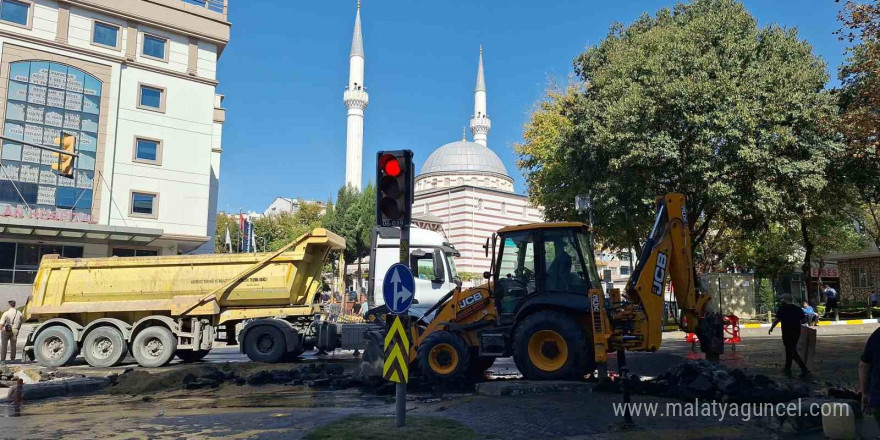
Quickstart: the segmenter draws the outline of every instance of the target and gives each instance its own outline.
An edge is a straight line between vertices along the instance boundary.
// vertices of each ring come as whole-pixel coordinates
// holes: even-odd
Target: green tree
[[[346,248],[344,252],[344,259],[346,264],[350,264],[369,254],[372,230],[375,223],[375,200],[376,194],[374,185],[370,184],[362,192],[350,186],[340,188],[334,206],[328,208],[325,220],[326,227],[346,239]],[[362,269],[359,263],[357,279],[362,279],[363,275]]]
[[[872,240],[880,248],[880,158],[880,89],[880,1],[864,2],[846,1],[839,17],[843,27],[837,32],[840,38],[849,42],[848,57],[838,72],[842,86],[839,94],[841,111],[840,130],[845,139],[845,150],[838,158],[834,171],[837,183],[846,185],[852,203],[843,207],[849,215]]]
[[[279,249],[296,238],[314,229],[324,225],[324,206],[319,203],[305,201],[301,199],[298,202],[298,209],[292,212],[284,212],[259,218],[254,220],[255,235],[260,246],[265,244],[267,252]]]
[[[726,237],[718,231],[718,224],[747,235],[764,230],[773,221],[787,221],[807,212],[807,198],[827,185],[823,170],[838,146],[833,128],[837,112],[833,96],[823,88],[827,78],[823,61],[812,53],[811,45],[799,39],[796,30],[773,25],[760,28],[742,4],[733,0],[697,0],[641,17],[629,26],[614,25],[605,39],[575,59],[576,82],[563,90],[553,86],[524,128],[524,142],[517,149],[533,202],[544,206],[549,219],[575,219],[573,196],[589,192],[593,195],[597,241],[610,248],[638,248],[652,225],[654,197],[676,191],[687,195],[689,224],[694,250],[716,247],[706,241]],[[698,263],[710,257],[697,253]]]

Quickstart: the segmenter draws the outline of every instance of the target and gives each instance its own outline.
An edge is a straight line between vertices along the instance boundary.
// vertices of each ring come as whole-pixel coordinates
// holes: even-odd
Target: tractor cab
[[[569,222],[556,222],[504,227],[491,237],[492,244],[487,243],[487,253],[490,246],[494,254],[497,249],[489,275],[493,281],[493,292],[499,320],[502,325],[514,323],[520,314],[535,306],[564,306],[578,304],[586,305],[588,292],[592,288],[601,288],[587,226],[581,223]]]

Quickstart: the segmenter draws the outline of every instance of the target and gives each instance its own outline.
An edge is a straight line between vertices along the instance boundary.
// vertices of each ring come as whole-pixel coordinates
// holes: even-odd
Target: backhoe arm
[[[685,205],[685,196],[673,193],[657,199],[657,216],[651,233],[644,245],[637,264],[625,288],[627,306],[617,309],[612,319],[614,329],[620,329],[615,339],[627,349],[653,351],[660,347],[662,336],[662,328],[664,309],[664,289],[667,277],[671,278],[677,304],[684,316],[684,331],[698,333],[699,322],[705,317],[709,297],[698,294],[695,288],[695,275]],[[633,324],[622,325],[628,321]]]

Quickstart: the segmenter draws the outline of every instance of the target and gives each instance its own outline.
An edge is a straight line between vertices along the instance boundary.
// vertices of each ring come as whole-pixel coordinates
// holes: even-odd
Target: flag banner
[[[225,237],[225,245],[227,249],[227,252],[231,253],[232,251],[232,245],[231,238],[228,225],[226,226]]]

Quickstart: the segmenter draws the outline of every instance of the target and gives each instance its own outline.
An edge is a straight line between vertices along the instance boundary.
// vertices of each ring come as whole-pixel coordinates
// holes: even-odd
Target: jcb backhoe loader
[[[608,353],[618,351],[655,351],[660,347],[665,283],[671,277],[682,320],[682,329],[699,334],[703,351],[709,356],[717,356],[723,348],[714,319],[706,320],[709,297],[696,292],[684,195],[671,194],[657,199],[657,218],[623,294],[613,291],[609,299],[602,293],[586,224],[571,222],[529,224],[502,228],[487,241],[486,253],[492,252],[492,268],[484,274],[489,281],[483,285],[466,290],[457,289],[449,293],[419,319],[411,319],[409,329],[411,336],[410,362],[429,380],[446,381],[482,375],[498,357],[512,356],[523,377],[533,380],[576,379],[593,372],[598,363],[604,364]],[[382,334],[374,334],[364,361],[380,361]]]

